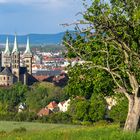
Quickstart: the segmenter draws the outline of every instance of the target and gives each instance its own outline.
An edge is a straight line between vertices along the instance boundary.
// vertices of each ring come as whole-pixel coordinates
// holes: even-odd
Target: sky
[[[0,0],[0,34],[14,34],[15,32],[18,34],[41,33],[49,34],[58,33],[64,31],[68,29],[72,30],[72,27],[64,27],[59,24],[70,23],[71,23],[75,21],[81,17],[76,16],[77,13],[83,11],[84,9],[82,4],[82,0]]]

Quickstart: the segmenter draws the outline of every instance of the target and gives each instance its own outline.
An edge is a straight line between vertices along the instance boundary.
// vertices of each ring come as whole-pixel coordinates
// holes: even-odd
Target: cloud
[[[74,2],[74,0],[18,0],[19,1],[15,0],[0,0],[0,3],[13,3],[26,4],[55,4],[64,5],[70,3],[72,1]]]
[[[25,12],[26,12],[30,10],[33,11],[38,11],[38,12],[42,11],[51,12],[55,12],[64,10],[69,9],[73,9],[73,7],[78,6],[81,1],[79,0],[0,0],[0,9],[1,7],[0,11],[1,13],[6,12],[6,13],[13,12],[11,13],[16,12],[21,12],[23,8],[24,13]],[[28,10],[25,11],[24,8]]]
[[[19,33],[27,33],[31,32],[42,33],[51,33],[58,32],[64,30],[62,26],[58,26],[62,23],[70,23],[76,20],[77,18],[75,14],[82,10],[82,0],[0,0],[0,20],[1,18],[0,27],[0,31],[4,33],[11,33],[16,31]]]

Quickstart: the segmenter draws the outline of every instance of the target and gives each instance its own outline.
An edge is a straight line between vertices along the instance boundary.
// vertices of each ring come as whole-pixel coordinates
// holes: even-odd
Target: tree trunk
[[[139,97],[133,97],[135,98],[131,98],[129,101],[128,113],[124,128],[124,131],[136,132],[137,131],[138,121],[139,123],[140,111],[140,101]]]

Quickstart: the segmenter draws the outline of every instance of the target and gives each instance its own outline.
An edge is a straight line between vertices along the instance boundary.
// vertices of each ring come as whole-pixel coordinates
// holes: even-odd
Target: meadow
[[[58,124],[50,124],[22,122],[11,122],[1,121],[0,124],[0,140],[139,140],[140,138],[140,132],[135,133],[137,134],[129,133],[124,133],[119,127],[119,126],[114,124],[110,125],[106,125],[100,126],[101,125],[91,126],[72,125]]]

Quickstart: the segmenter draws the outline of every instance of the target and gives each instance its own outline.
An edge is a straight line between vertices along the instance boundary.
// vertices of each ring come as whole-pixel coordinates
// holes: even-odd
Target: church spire
[[[5,46],[4,54],[10,54],[9,43],[8,38],[7,36],[6,43],[6,48]]]
[[[17,42],[16,36],[15,34],[14,46],[12,52],[12,53],[17,52],[19,52]]]
[[[26,49],[24,53],[25,54],[31,54],[30,46],[29,42],[29,38],[28,36],[27,41]]]

